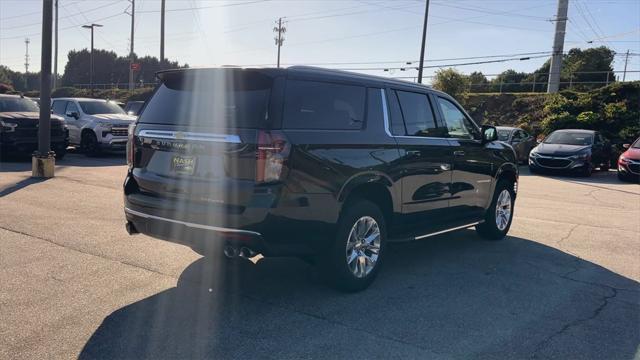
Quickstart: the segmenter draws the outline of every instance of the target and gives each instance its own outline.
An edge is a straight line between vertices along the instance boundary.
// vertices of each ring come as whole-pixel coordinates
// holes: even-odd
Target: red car
[[[625,144],[624,146],[627,150],[622,154],[620,156],[618,160],[618,168],[617,172],[620,180],[634,180],[636,181],[640,180],[640,138],[638,138],[631,145]]]

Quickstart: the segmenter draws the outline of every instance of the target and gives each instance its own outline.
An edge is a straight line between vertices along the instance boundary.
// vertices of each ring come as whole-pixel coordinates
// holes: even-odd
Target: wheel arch
[[[370,201],[379,206],[385,217],[387,224],[391,223],[394,213],[398,211],[398,203],[395,198],[393,183],[390,179],[383,174],[375,173],[370,173],[366,174],[362,174],[351,179],[344,184],[337,198],[341,204],[341,214],[344,210],[346,205],[353,200],[358,198]]]

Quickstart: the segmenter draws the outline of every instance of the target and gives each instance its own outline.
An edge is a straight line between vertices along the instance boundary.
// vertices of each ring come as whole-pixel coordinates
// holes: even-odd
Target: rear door
[[[402,210],[405,220],[409,223],[424,225],[435,225],[442,216],[444,216],[449,205],[452,170],[452,148],[446,138],[446,130],[437,126],[435,110],[431,100],[427,93],[409,89],[389,89],[387,96],[390,109],[391,117],[392,129],[400,151],[399,169],[402,182]]]
[[[193,204],[226,206],[229,211],[242,211],[249,203],[257,183],[277,182],[283,171],[282,152],[286,150],[286,143],[272,127],[279,126],[271,119],[280,117],[281,106],[275,84],[280,81],[268,75],[256,71],[225,69],[180,72],[164,74],[159,87],[138,120],[135,133],[133,175],[142,192],[152,195],[183,200],[177,204]]]
[[[453,99],[442,96],[437,96],[438,108],[442,119],[447,128],[450,143],[453,148],[453,166],[450,207],[457,209],[459,215],[465,214],[471,216],[476,216],[483,213],[489,199],[493,178],[493,152],[481,142],[480,130],[462,109]]]

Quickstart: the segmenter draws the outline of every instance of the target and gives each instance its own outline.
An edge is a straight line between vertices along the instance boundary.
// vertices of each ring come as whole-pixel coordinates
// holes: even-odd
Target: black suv
[[[37,149],[38,144],[39,106],[34,100],[17,95],[0,95],[0,156],[10,153],[19,154],[30,154]],[[60,159],[64,157],[66,153],[66,149],[69,143],[69,134],[63,118],[55,115],[51,115],[51,147],[55,152],[56,158]]]
[[[191,245],[197,251],[223,247],[226,256],[298,256],[315,261],[339,288],[352,291],[363,289],[371,283],[384,259],[388,242],[418,239],[474,226],[480,235],[489,239],[502,239],[510,228],[519,175],[513,148],[497,140],[495,127],[478,127],[452,97],[424,86],[373,76],[308,67],[293,67],[286,69],[192,69],[160,72],[160,84],[130,131],[128,154],[129,171],[124,184],[127,231]]]

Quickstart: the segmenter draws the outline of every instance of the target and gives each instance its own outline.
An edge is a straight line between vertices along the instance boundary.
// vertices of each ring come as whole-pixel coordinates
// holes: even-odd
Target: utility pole
[[[426,0],[424,20],[422,37],[420,57],[420,60],[418,72],[418,83],[422,83],[425,48],[428,17],[429,5],[430,1]]]
[[[161,0],[161,4],[160,27],[160,33],[161,31],[160,38],[160,68],[162,69],[164,68],[165,50],[165,0]]]
[[[558,4],[557,15],[555,20],[556,24],[552,56],[551,61],[547,92],[550,93],[557,93],[559,90],[563,55],[563,51],[566,29],[568,6],[569,0],[558,0]]]
[[[133,70],[134,54],[134,34],[135,12],[135,0],[129,0],[131,3],[131,13],[129,14],[131,17],[131,24],[130,43],[129,66],[129,90],[134,90],[134,74]]]
[[[25,73],[26,75],[29,71],[29,48],[30,40],[29,38],[25,38],[25,49],[26,47],[25,56]]]
[[[625,57],[625,63],[624,67],[623,76],[622,82],[625,82],[626,78],[627,67],[629,55],[629,50],[627,50]]]
[[[93,24],[89,25],[83,25],[82,28],[86,28],[91,30],[91,42],[90,63],[90,93],[93,98],[94,95],[94,84],[93,80],[94,70],[94,28],[97,27],[102,27],[102,25],[98,24]]]
[[[55,155],[50,150],[51,90],[52,31],[53,5],[53,0],[43,0],[42,36],[41,41],[42,45],[41,56],[40,87],[41,85],[38,133],[38,151],[33,154],[32,161],[32,177],[45,178],[49,178],[54,176]]]
[[[58,56],[58,1],[60,0],[55,0],[54,5],[55,14],[54,37],[54,58],[53,60],[54,64],[52,88],[54,89],[57,88],[58,70],[57,72]]]
[[[282,26],[282,18],[279,18],[277,22],[278,26],[273,28],[273,32],[277,32],[277,36],[274,39],[276,44],[278,48],[277,53],[277,66],[279,69],[280,65],[280,53],[281,47],[284,41],[284,33],[286,33],[286,28]]]

